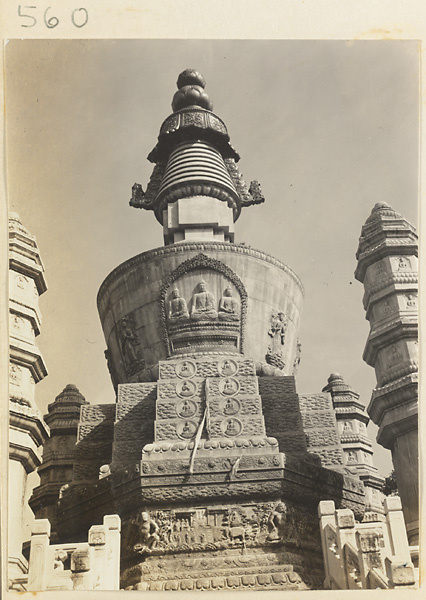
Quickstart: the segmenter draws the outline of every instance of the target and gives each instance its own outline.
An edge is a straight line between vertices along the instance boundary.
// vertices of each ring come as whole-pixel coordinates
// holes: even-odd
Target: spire
[[[182,241],[221,241],[232,242],[234,238],[234,223],[238,218],[243,207],[261,203],[264,199],[258,181],[252,181],[249,188],[244,181],[236,164],[241,158],[231,145],[226,125],[212,110],[213,105],[205,89],[206,83],[204,77],[194,69],[187,69],[179,75],[177,82],[178,91],[174,94],[172,102],[173,113],[162,123],[156,146],[147,157],[155,166],[145,193],[140,184],[134,183],[130,206],[154,211],[156,218],[163,226],[165,245]]]

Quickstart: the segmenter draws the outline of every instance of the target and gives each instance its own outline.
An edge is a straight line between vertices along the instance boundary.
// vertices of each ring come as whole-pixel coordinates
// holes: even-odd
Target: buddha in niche
[[[231,321],[236,321],[240,320],[240,308],[238,300],[232,296],[232,291],[230,287],[229,287],[224,290],[222,298],[220,299],[219,308],[219,313],[218,315],[220,320]]]
[[[197,290],[194,294],[192,299],[191,318],[195,320],[213,320],[217,318],[218,314],[215,308],[215,300],[213,294],[207,290],[207,285],[205,281],[201,281],[197,286]]]
[[[230,419],[227,423],[226,432],[224,432],[228,435],[237,435],[238,433],[234,420]]]
[[[186,302],[184,298],[180,297],[180,293],[178,289],[174,288],[172,292],[172,297],[169,303],[169,321],[173,322],[190,318]]]

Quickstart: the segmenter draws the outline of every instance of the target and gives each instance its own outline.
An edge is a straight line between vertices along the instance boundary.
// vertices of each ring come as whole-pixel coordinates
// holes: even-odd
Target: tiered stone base
[[[288,503],[260,501],[256,504],[219,504],[184,506],[149,512],[150,531],[157,531],[150,543],[145,536],[143,544],[137,541],[143,538],[143,520],[137,517],[127,521],[123,528],[123,543],[121,587],[125,589],[153,590],[284,589],[295,590],[320,589],[324,578],[317,519],[311,512]]]
[[[321,561],[313,558],[312,562],[297,554],[284,551],[268,552],[265,547],[252,550],[230,550],[226,552],[208,552],[175,554],[161,558],[149,557],[142,563],[125,571],[122,580],[122,587],[128,589],[160,591],[177,590],[211,591],[220,590],[300,590],[321,589],[323,576]],[[140,576],[141,580],[135,583]]]

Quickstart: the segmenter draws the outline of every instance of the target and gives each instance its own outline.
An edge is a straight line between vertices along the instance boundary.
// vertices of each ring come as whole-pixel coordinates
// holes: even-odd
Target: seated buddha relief
[[[232,288],[228,287],[224,291],[223,295],[219,303],[219,310],[218,314],[219,320],[228,321],[240,321],[240,304],[238,300],[232,296]]]
[[[191,318],[194,320],[213,320],[217,318],[218,314],[216,308],[216,302],[212,293],[207,290],[207,285],[205,281],[200,281],[192,298],[191,313]]]
[[[169,311],[168,315],[169,321],[174,322],[184,320],[189,318],[189,314],[187,306],[186,300],[180,296],[179,288],[173,288],[171,299],[169,303]]]

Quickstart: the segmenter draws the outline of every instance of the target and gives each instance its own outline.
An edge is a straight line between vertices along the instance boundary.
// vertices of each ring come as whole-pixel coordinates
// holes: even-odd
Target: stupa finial
[[[193,69],[185,69],[179,76],[177,82],[178,91],[175,94],[172,101],[172,108],[174,112],[190,106],[197,106],[212,111],[213,109],[213,105],[208,95],[204,90],[206,82],[203,76],[197,71]]]

